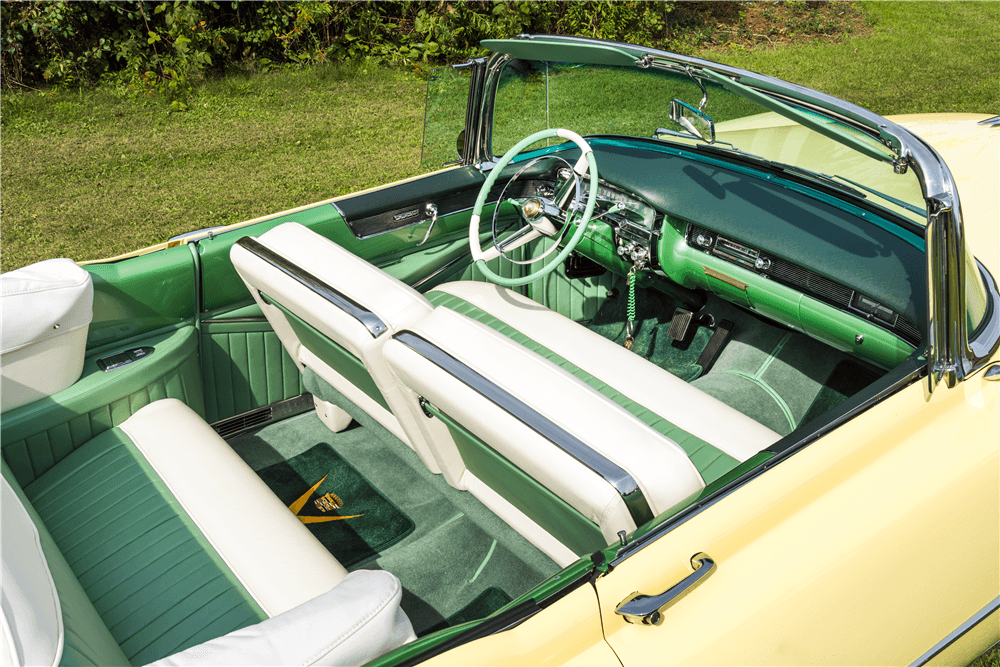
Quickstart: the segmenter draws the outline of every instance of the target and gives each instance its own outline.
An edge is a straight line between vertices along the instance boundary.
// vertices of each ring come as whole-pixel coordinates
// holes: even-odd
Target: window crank
[[[425,214],[431,216],[430,224],[422,240],[415,245],[419,246],[423,245],[428,239],[433,229],[437,219],[438,209],[434,203],[427,203],[424,210]]]

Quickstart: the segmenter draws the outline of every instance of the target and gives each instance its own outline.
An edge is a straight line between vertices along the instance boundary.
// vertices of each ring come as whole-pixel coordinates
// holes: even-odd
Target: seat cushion
[[[149,404],[121,425],[86,443],[23,489],[114,639],[132,664],[152,661],[283,612],[331,589],[347,573],[213,430],[182,402],[170,399]]]
[[[442,285],[426,295],[437,306],[452,309],[495,329],[569,371],[650,426],[683,447],[706,482],[710,483],[741,462],[780,439],[779,434],[664,370],[565,317],[506,288],[486,283],[456,282]]]

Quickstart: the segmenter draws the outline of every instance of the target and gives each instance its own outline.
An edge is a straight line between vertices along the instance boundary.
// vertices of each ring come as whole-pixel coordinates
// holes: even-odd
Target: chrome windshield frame
[[[981,332],[997,339],[977,342],[976,348],[986,354],[973,352],[967,323],[965,235],[959,196],[954,178],[941,156],[928,144],[905,128],[855,104],[794,83],[701,59],[635,45],[587,38],[543,35],[519,35],[518,38],[615,47],[636,54],[638,68],[656,67],[696,76],[700,70],[710,70],[767,95],[807,107],[839,123],[846,123],[872,137],[897,155],[893,165],[898,174],[912,168],[917,175],[927,207],[928,214],[925,235],[927,254],[928,307],[926,364],[928,397],[940,382],[951,388],[985,363],[1000,343],[997,326],[982,327]],[[486,64],[485,83],[476,105],[470,104],[469,109],[478,108],[479,119],[473,164],[484,171],[491,169],[496,160],[490,151],[494,105],[503,67],[511,58],[510,54],[494,53]],[[993,319],[1000,318],[1000,303],[996,303],[996,293],[991,291]]]

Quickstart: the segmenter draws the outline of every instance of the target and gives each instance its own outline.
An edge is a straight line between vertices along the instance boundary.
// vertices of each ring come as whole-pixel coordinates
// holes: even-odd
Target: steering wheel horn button
[[[522,213],[526,220],[532,221],[539,216],[543,209],[542,202],[537,198],[532,198],[525,202],[522,207]]]

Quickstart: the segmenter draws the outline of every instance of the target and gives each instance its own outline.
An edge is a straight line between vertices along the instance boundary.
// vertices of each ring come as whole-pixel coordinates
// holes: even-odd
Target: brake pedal
[[[687,309],[681,308],[677,308],[674,313],[670,324],[667,331],[667,336],[676,341],[680,342],[686,339],[693,317],[693,313]]]
[[[707,373],[709,369],[714,363],[728,340],[735,323],[728,320],[721,320],[719,324],[696,363],[702,368],[702,374]]]

